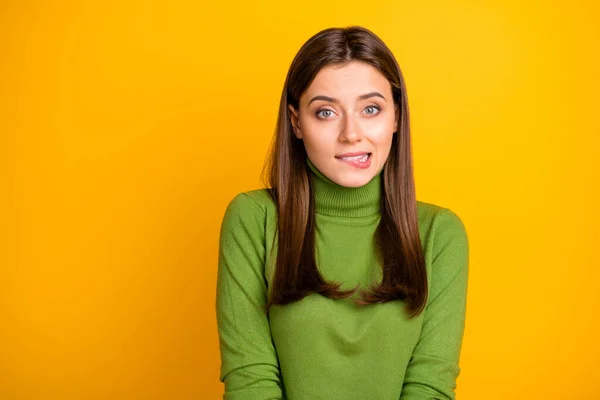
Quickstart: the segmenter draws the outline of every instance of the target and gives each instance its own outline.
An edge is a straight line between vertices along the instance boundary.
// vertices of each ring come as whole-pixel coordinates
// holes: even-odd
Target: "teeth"
[[[342,157],[343,160],[351,161],[355,161],[357,160],[361,162],[365,162],[368,159],[369,155],[370,154],[365,154],[361,156]]]

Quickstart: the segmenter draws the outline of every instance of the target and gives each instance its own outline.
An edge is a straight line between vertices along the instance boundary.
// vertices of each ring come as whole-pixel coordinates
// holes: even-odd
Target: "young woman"
[[[268,188],[239,193],[228,206],[221,226],[216,305],[221,357],[220,380],[225,383],[224,399],[352,400],[407,400],[454,399],[465,320],[468,271],[468,240],[462,220],[450,209],[415,199],[406,87],[399,66],[389,49],[373,32],[361,27],[330,28],[317,33],[303,45],[292,62],[283,89],[270,161]]]

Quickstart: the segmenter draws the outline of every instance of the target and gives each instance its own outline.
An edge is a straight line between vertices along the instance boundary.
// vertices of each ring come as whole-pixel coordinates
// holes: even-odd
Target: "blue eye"
[[[364,110],[374,110],[371,112],[367,112],[367,114],[372,115],[373,115],[377,114],[380,110],[381,109],[377,106],[373,105],[369,106]]]
[[[322,109],[316,112],[316,116],[321,119],[326,119],[332,115],[333,111],[329,109]],[[380,112],[381,108],[376,105],[372,105],[365,108],[365,110],[367,115],[376,115]]]
[[[327,109],[324,109],[317,111],[316,115],[320,118],[326,118],[332,114],[325,115],[321,114],[328,112],[328,113],[332,113],[332,110]]]

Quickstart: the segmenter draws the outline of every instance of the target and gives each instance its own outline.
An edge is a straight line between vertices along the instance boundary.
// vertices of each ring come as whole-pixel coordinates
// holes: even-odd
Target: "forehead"
[[[316,95],[326,95],[347,100],[355,100],[359,95],[374,91],[378,91],[384,95],[388,101],[391,97],[391,86],[389,82],[382,73],[368,63],[357,61],[353,61],[349,63],[341,65],[329,65],[321,69],[302,97],[304,100]]]

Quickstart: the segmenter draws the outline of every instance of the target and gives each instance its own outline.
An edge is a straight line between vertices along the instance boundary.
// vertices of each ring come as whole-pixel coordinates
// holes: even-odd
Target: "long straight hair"
[[[394,134],[391,150],[382,172],[381,218],[375,233],[374,241],[382,270],[382,280],[361,291],[355,303],[364,305],[403,299],[410,318],[421,313],[425,306],[428,294],[425,262],[419,234],[417,208],[412,161],[408,102],[404,79],[396,59],[381,39],[368,29],[358,26],[341,28],[328,28],[317,33],[302,46],[291,63],[282,92],[275,132],[263,171],[263,178],[277,209],[276,237],[278,241],[276,263],[268,301],[265,307],[267,312],[272,305],[283,305],[297,301],[314,292],[334,300],[349,297],[359,288],[342,291],[338,282],[327,282],[318,269],[315,256],[315,217],[314,194],[306,161],[307,155],[302,141],[293,134],[288,104],[298,109],[300,98],[323,67],[357,61],[368,63],[385,76],[391,85],[394,102],[399,111],[399,129]]]

